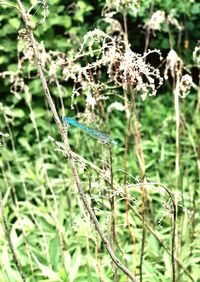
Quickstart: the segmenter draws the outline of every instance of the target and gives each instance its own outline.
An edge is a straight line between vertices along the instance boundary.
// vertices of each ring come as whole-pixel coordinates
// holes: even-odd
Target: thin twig
[[[143,266],[144,252],[145,244],[146,232],[144,223],[145,221],[145,207],[147,200],[146,190],[145,187],[144,183],[145,179],[145,163],[143,151],[142,146],[142,142],[140,128],[139,122],[137,114],[137,110],[135,98],[135,94],[132,88],[131,90],[133,105],[134,125],[135,132],[134,133],[135,140],[136,146],[136,152],[138,160],[140,166],[140,170],[142,187],[142,239],[141,246],[140,265],[140,282],[142,282],[143,278],[141,277],[143,276],[142,272]]]
[[[175,168],[175,189],[177,193],[179,189],[180,175],[180,109],[179,105],[180,87],[180,81],[182,73],[182,65],[180,62],[178,65],[177,63],[176,74],[176,75],[173,82],[173,84],[174,104],[175,108],[176,130],[176,147]],[[176,234],[176,229],[178,229],[178,223],[177,218],[178,206],[177,202],[178,200],[176,196],[175,195],[176,214],[174,223],[174,227],[173,229]],[[174,237],[174,245],[173,247],[176,253],[177,258],[178,257],[179,251],[179,242],[178,237],[177,235],[175,239]],[[176,272],[178,272],[178,267],[177,265],[173,265],[173,282],[177,281],[176,280]]]
[[[111,192],[110,201],[112,216],[111,230],[112,238],[113,249],[115,249],[115,247],[117,240],[115,224],[115,196],[113,192],[114,192],[113,179],[113,172],[112,155],[112,149],[110,144],[108,144],[109,151],[109,155],[110,171],[110,176]],[[113,275],[114,281],[117,281],[117,269],[115,265],[113,265],[114,271],[114,277]]]
[[[124,176],[123,180],[124,188],[124,192],[126,196],[126,202],[125,200],[126,210],[126,222],[128,226],[128,228],[133,244],[133,270],[134,276],[136,273],[136,260],[137,256],[136,243],[136,239],[133,232],[132,231],[129,219],[129,200],[126,187],[127,177],[127,159],[129,146],[130,130],[131,117],[132,107],[132,103],[130,103],[130,107],[128,103],[127,102],[126,108],[127,106],[127,112],[126,110],[127,116],[127,124],[125,140],[124,162]],[[125,91],[125,97],[127,97],[127,91]]]
[[[22,3],[21,0],[17,0],[18,5],[21,12],[22,17],[27,30],[28,34],[33,50],[35,58],[35,62],[38,70],[38,72],[44,92],[46,98],[61,136],[65,146],[65,151],[68,158],[69,163],[72,170],[76,186],[84,206],[86,209],[91,219],[109,254],[111,258],[120,269],[133,281],[138,281],[136,277],[126,268],[116,256],[114,252],[108,239],[104,235],[101,229],[98,221],[95,214],[86,197],[82,188],[81,181],[78,174],[72,154],[71,149],[69,145],[68,140],[53,101],[46,81],[42,67],[41,59],[40,54],[38,50],[36,41],[33,34],[31,27],[30,27],[26,12]]]

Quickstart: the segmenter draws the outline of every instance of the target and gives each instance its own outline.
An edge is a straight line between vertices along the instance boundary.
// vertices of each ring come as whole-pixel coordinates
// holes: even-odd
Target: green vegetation
[[[199,189],[200,185],[200,103],[199,75],[200,59],[199,26],[200,4],[196,1],[161,0],[79,1],[47,0],[35,1],[0,1],[0,282],[51,282],[110,282],[123,282],[128,281],[153,282],[200,282],[200,247],[199,243],[200,221]],[[62,122],[62,116],[74,118],[81,124],[105,133],[118,143],[110,144],[96,140],[78,128]]]

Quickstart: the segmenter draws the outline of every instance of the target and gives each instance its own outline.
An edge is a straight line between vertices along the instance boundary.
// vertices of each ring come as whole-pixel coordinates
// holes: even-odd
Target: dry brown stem
[[[42,67],[42,63],[39,51],[38,52],[37,44],[35,39],[31,28],[29,24],[29,20],[21,0],[17,0],[18,6],[22,16],[33,50],[36,64],[41,82],[44,92],[46,98],[61,136],[64,143],[66,155],[68,158],[69,163],[72,170],[75,183],[82,201],[85,208],[89,215],[91,220],[93,223],[107,250],[111,258],[118,267],[133,281],[137,281],[137,279],[121,262],[116,256],[114,252],[108,239],[104,235],[99,225],[99,223],[93,210],[89,203],[85,194],[82,188],[81,181],[78,174],[74,160],[69,143],[60,119],[51,96],[44,74]]]

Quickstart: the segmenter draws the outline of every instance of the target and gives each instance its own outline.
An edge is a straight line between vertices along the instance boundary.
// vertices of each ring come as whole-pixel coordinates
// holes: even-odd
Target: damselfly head
[[[63,116],[65,117],[62,117],[63,122],[67,122],[67,117]]]
[[[70,124],[78,126],[76,125],[80,124],[73,118],[64,117],[62,118],[63,122]]]

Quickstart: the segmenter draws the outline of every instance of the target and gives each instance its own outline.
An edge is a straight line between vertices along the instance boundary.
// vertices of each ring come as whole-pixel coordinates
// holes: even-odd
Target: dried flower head
[[[178,73],[180,76],[180,72],[182,72],[183,63],[182,60],[177,54],[174,49],[171,49],[168,54],[166,60],[166,65],[164,74],[164,78],[167,79],[168,79],[168,72],[170,71],[171,74],[174,79]]]
[[[182,60],[172,48],[168,54],[166,61],[165,73],[164,74],[165,79],[168,79],[168,72],[172,73],[171,74],[171,75],[176,83],[176,86],[178,90],[179,96],[183,98],[187,96],[191,88],[192,87],[196,87],[192,80],[192,77],[188,74],[186,74],[182,76],[183,65],[183,61]]]
[[[143,100],[148,95],[146,94],[155,95],[157,90],[156,85],[160,86],[162,82],[162,78],[160,76],[159,70],[155,68],[146,62],[146,57],[153,52],[160,54],[158,50],[150,51],[143,56],[132,51],[129,45],[123,39],[121,34],[118,36],[113,37],[100,30],[96,29],[86,34],[80,50],[74,60],[68,60],[68,65],[63,70],[63,75],[66,80],[70,78],[74,80],[75,84],[80,86],[73,89],[77,91],[83,90],[89,87],[91,93],[100,92],[107,87],[107,84],[111,84],[115,86],[121,87],[126,90],[131,88],[141,92]],[[99,81],[98,84],[94,78],[104,70],[107,74],[108,80],[103,82]],[[79,62],[81,58],[88,55],[93,58],[93,62],[89,63],[82,65]],[[96,47],[98,42],[98,47],[94,48],[94,44]],[[78,63],[75,61],[79,59]],[[75,94],[78,95],[78,92]]]
[[[195,62],[196,62],[198,67],[200,67],[200,40],[199,40],[196,47],[195,48],[193,54],[193,58]]]
[[[165,12],[161,10],[157,10],[159,11],[154,12],[150,19],[146,24],[146,26],[148,29],[155,30],[159,30],[161,29],[161,25],[165,20]]]
[[[108,106],[107,112],[109,113],[113,111],[113,110],[124,111],[125,110],[125,106],[121,103],[117,102],[116,102],[112,103],[112,104]]]
[[[183,30],[183,27],[179,24],[178,20],[173,17],[175,16],[169,15],[167,17],[167,23],[168,23],[175,26],[179,31]]]
[[[92,108],[93,110],[94,108],[97,103],[95,99],[88,90],[86,101],[87,105],[87,106]]]
[[[196,88],[196,86],[193,82],[192,77],[188,74],[186,74],[182,76],[180,84],[180,94],[182,98],[184,98],[188,95],[190,90],[192,87]]]
[[[112,18],[108,17],[107,17],[103,19],[107,24],[108,22],[108,26],[106,30],[107,34],[116,33],[116,32],[119,33],[123,33],[123,29],[121,24],[119,23],[120,22]]]
[[[139,7],[139,1],[137,0],[106,0],[106,3],[103,11],[103,15],[108,16],[108,14],[109,12],[115,10],[113,11],[119,12],[123,14],[125,14],[129,11],[133,12],[135,15],[138,11]]]

